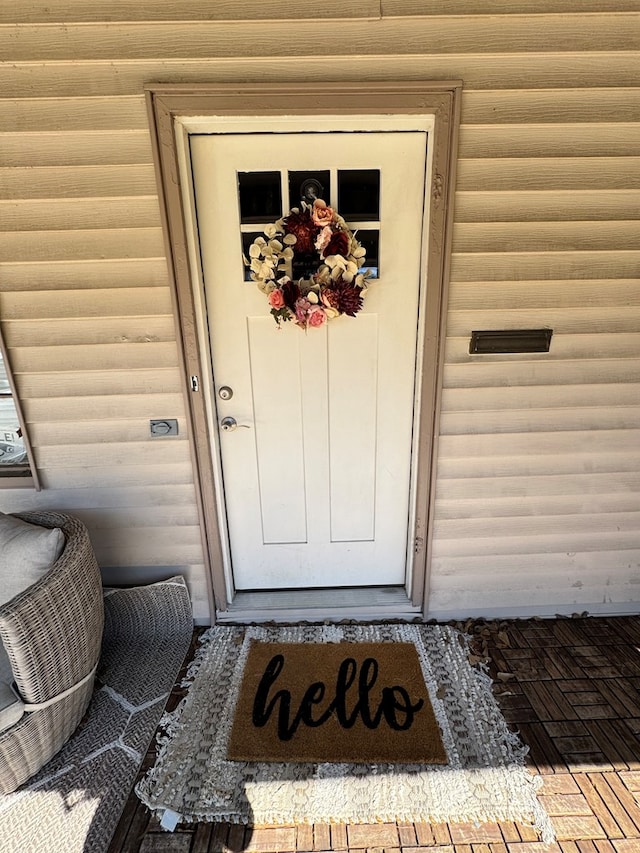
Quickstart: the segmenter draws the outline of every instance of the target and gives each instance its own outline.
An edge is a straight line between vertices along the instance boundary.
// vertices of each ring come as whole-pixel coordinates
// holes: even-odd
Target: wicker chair
[[[0,607],[0,636],[11,665],[16,686],[25,705],[25,712],[18,722],[0,734],[0,792],[7,793],[13,791],[42,767],[65,744],[80,722],[91,698],[95,672],[100,653],[104,618],[101,578],[86,528],[77,520],[65,514],[50,512],[29,512],[15,515],[28,523],[50,528],[59,527],[65,535],[65,549],[50,570],[33,585]]]

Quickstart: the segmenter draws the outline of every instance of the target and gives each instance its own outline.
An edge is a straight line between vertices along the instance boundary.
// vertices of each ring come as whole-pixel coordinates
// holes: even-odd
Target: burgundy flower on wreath
[[[365,251],[342,217],[322,200],[318,199],[311,206],[302,201],[301,208],[293,208],[286,216],[265,228],[263,236],[256,238],[250,247],[249,258],[245,260],[258,287],[267,296],[271,314],[278,326],[290,320],[303,329],[320,327],[329,320],[342,315],[354,317],[363,308],[363,299],[367,291],[366,281],[372,271],[362,270],[365,260]],[[303,257],[303,267],[309,277],[292,280],[293,262],[297,254]]]
[[[318,227],[313,221],[312,215],[309,209],[300,212],[296,211],[291,211],[284,221],[285,233],[294,235],[296,238],[296,250],[301,253],[310,254],[315,251],[315,238],[318,231]]]
[[[333,233],[323,252],[323,256],[327,257],[331,255],[346,255],[348,251],[350,242],[349,237],[344,231],[338,231]]]
[[[329,307],[336,309],[339,313],[354,317],[359,310],[363,307],[362,288],[341,282],[327,286],[323,292],[322,297],[323,303]]]

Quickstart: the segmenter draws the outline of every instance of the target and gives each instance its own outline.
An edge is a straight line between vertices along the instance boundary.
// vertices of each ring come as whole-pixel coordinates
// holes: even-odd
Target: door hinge
[[[190,378],[190,383],[191,389],[194,393],[199,391],[199,380],[198,376],[194,375],[193,374]]]
[[[414,541],[414,553],[417,554],[421,553],[423,549],[424,541],[423,537],[417,536]]]

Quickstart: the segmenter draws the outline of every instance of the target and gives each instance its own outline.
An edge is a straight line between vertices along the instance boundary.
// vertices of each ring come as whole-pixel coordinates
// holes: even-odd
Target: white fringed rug
[[[516,821],[533,825],[545,842],[554,840],[552,824],[536,796],[542,781],[524,767],[526,748],[508,728],[492,694],[490,677],[468,665],[467,638],[449,627],[414,625],[344,625],[285,627],[215,627],[209,630],[188,674],[189,692],[176,711],[163,717],[157,763],[135,789],[139,797],[170,829],[178,822],[214,821],[263,825],[314,823],[444,822]],[[444,765],[250,763],[226,760],[226,750],[250,641],[302,643],[414,642],[449,761]]]

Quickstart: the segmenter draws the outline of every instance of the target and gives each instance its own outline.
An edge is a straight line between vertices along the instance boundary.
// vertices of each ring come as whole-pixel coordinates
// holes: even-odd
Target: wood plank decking
[[[371,851],[391,853],[414,853],[423,848],[452,853],[640,853],[640,617],[615,617],[517,621],[467,624],[464,628],[474,635],[472,660],[488,659],[498,701],[508,721],[530,747],[529,765],[545,777],[541,797],[555,827],[558,840],[555,845],[544,846],[529,827],[513,823],[408,825],[334,826],[323,825],[253,829],[222,824],[184,825],[173,834],[166,834],[132,793],[108,853],[218,853],[247,850],[251,853],[302,853],[308,851]],[[150,749],[143,770],[155,759]],[[180,698],[179,689],[171,696],[174,706]]]

